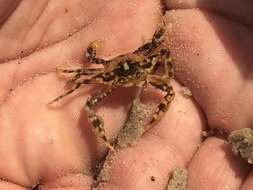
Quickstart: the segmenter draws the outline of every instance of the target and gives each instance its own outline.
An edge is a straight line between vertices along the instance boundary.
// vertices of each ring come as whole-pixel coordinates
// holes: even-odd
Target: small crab
[[[160,119],[161,117],[167,110],[174,97],[174,92],[170,82],[171,78],[173,78],[173,72],[171,55],[168,49],[161,49],[155,52],[154,50],[158,48],[163,41],[162,37],[165,31],[164,24],[162,27],[158,27],[151,41],[138,48],[137,50],[131,53],[118,56],[110,60],[106,60],[96,57],[96,48],[98,47],[99,41],[97,40],[89,44],[89,45],[86,51],[86,59],[91,63],[98,64],[102,64],[104,68],[92,68],[70,69],[58,69],[59,72],[73,74],[72,78],[69,79],[68,83],[72,83],[74,84],[73,88],[51,101],[50,104],[72,93],[84,84],[103,84],[107,86],[93,95],[88,99],[84,107],[87,113],[88,119],[96,136],[103,140],[107,147],[114,150],[114,145],[110,143],[105,133],[103,118],[95,114],[94,107],[105,98],[114,90],[118,87],[145,86],[149,84],[162,91],[166,92],[164,98],[158,106],[150,122],[152,124]],[[160,63],[164,65],[164,74],[161,76],[155,74]],[[84,76],[87,78],[80,78]]]

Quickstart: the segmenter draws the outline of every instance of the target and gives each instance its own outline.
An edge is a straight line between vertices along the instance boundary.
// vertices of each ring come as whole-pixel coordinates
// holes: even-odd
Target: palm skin
[[[84,87],[75,94],[58,103],[54,108],[48,108],[47,103],[64,91],[65,80],[60,80],[54,71],[56,66],[76,66],[84,63],[84,52],[90,42],[99,39],[105,39],[105,43],[99,54],[107,58],[132,51],[151,38],[156,28],[162,10],[160,1],[83,1],[78,0],[70,1],[3,1],[0,6],[1,27],[0,32],[1,71],[0,92],[0,153],[1,157],[0,170],[0,189],[25,189],[40,184],[41,189],[89,189],[92,182],[92,170],[106,153],[106,147],[95,140],[82,108],[86,99],[93,90],[92,86]],[[207,125],[229,131],[245,127],[251,127],[252,123],[252,59],[251,51],[253,46],[252,31],[249,29],[253,22],[253,15],[246,9],[253,5],[249,0],[244,5],[236,6],[237,1],[233,0],[226,10],[226,1],[218,7],[210,1],[197,4],[193,1],[183,1],[179,4],[173,0],[162,4],[169,9],[190,8],[184,10],[168,11],[166,15],[167,31],[166,45],[170,48],[175,60],[176,79],[181,83],[173,82],[176,93],[176,97],[169,110],[161,121],[143,136],[137,145],[118,152],[111,168],[111,178],[102,189],[164,189],[171,171],[178,167],[188,166],[189,172],[188,188],[196,190],[201,189],[238,189],[240,185],[242,190],[250,189],[253,180],[248,166],[241,160],[232,154],[227,144],[221,138],[213,137],[206,139],[200,147],[202,130]],[[125,120],[127,111],[135,92],[130,89],[123,89],[112,94],[97,111],[105,120],[105,126],[109,137],[115,136]],[[183,96],[181,92],[181,84],[189,86],[193,94],[193,99]],[[209,11],[194,10],[193,7],[204,7]],[[229,16],[220,16],[211,11],[223,13]],[[150,180],[151,175],[156,177],[154,182]],[[128,95],[122,99],[122,93]],[[239,7],[242,11],[236,11]]]

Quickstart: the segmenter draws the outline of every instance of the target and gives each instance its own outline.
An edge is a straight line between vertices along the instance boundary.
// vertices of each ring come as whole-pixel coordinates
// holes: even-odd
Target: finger
[[[242,186],[240,189],[241,190],[251,190],[253,185],[253,173],[251,172],[247,177]]]
[[[174,170],[177,167],[184,167],[189,161],[196,150],[201,140],[201,133],[203,125],[201,114],[192,102],[192,100],[183,96],[180,92],[180,88],[178,84],[173,85],[176,89],[176,95],[175,99],[172,103],[170,108],[163,119],[142,137],[136,146],[126,148],[116,153],[115,157],[113,157],[112,162],[109,161],[110,166],[107,171],[110,176],[106,184],[99,184],[105,189],[129,189],[133,190],[138,189],[165,189],[169,178],[170,172]]]
[[[243,181],[247,175],[249,168],[244,161],[240,159],[232,153],[230,148],[226,141],[213,137],[208,139],[203,143],[198,151],[194,156],[188,167],[189,167],[189,171],[188,186],[189,190],[214,190],[212,189],[218,190],[222,190],[226,189],[233,190],[238,190]]]
[[[167,44],[171,49],[175,62],[175,70],[177,78],[184,84],[190,88],[196,100],[206,113],[210,127],[220,127],[225,130],[231,130],[243,127],[249,127],[253,120],[251,113],[253,102],[253,90],[251,81],[253,75],[252,64],[253,58],[251,50],[253,46],[251,33],[245,28],[238,24],[225,19],[219,16],[197,10],[187,10],[183,11],[172,11],[167,14],[168,33]]]
[[[194,0],[185,0],[181,1],[175,0],[165,0],[165,4],[168,10],[169,9],[184,9],[197,8],[208,9],[206,10],[217,12],[218,14],[225,15],[231,18],[232,19],[237,20],[243,23],[252,25],[253,23],[253,15],[252,10],[253,6],[253,2],[250,0],[241,1],[237,0],[220,0],[218,4],[216,0],[202,0],[198,1]]]

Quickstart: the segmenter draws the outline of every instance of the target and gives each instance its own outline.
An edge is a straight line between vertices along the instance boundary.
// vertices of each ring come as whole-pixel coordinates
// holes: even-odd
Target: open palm
[[[156,0],[146,1],[129,1],[119,0],[111,1],[91,0],[55,1],[43,0],[39,1],[23,0],[19,1],[1,1],[0,10],[0,62],[0,89],[0,154],[1,158],[0,169],[0,189],[27,189],[38,186],[43,189],[89,189],[93,181],[94,168],[106,154],[106,147],[97,141],[88,124],[83,108],[86,98],[94,91],[92,86],[83,87],[81,90],[57,103],[53,108],[48,107],[47,103],[65,91],[65,81],[60,79],[54,71],[57,66],[77,67],[85,64],[84,53],[89,42],[99,39],[106,40],[98,55],[106,58],[133,51],[151,38],[158,24],[162,10],[160,1]],[[253,182],[251,175],[246,180],[249,170],[245,164],[231,153],[224,140],[215,137],[209,138],[199,147],[202,131],[206,124],[228,131],[252,125],[252,67],[251,63],[253,59],[251,52],[253,44],[252,33],[245,27],[253,24],[253,15],[246,9],[253,4],[241,6],[243,15],[233,11],[227,13],[225,9],[217,8],[210,3],[196,5],[189,2],[178,5],[174,2],[167,1],[167,8],[193,7],[198,6],[226,13],[229,17],[219,16],[210,12],[196,10],[168,11],[166,16],[167,30],[167,43],[175,58],[176,79],[190,88],[196,101],[181,94],[180,83],[172,82],[176,92],[176,97],[166,115],[159,123],[146,133],[136,146],[129,147],[118,152],[111,166],[111,178],[101,189],[164,189],[166,185],[171,171],[178,167],[189,167],[189,189],[238,189],[241,184],[243,190],[248,190]],[[123,124],[134,94],[133,89],[122,89],[112,94],[97,111],[104,117],[106,131],[109,137],[115,136]],[[150,180],[151,176],[155,177],[155,181]]]

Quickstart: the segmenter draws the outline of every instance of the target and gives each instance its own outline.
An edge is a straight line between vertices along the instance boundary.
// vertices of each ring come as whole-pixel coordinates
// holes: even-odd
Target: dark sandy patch
[[[119,151],[124,148],[134,145],[136,145],[143,134],[146,130],[147,123],[148,123],[152,115],[154,110],[151,108],[154,107],[150,104],[145,104],[141,103],[139,96],[134,99],[134,100],[131,108],[129,112],[128,117],[123,127],[120,131],[118,135],[116,140],[115,151],[109,151],[103,163],[100,167],[100,171],[95,181],[93,190],[94,189],[98,189],[104,185],[109,181],[111,174],[111,166],[113,162],[115,155]]]
[[[167,189],[168,190],[186,190],[187,183],[187,179],[188,175],[187,174],[187,170],[182,168],[178,168],[174,170],[169,181],[169,183]]]
[[[228,137],[228,142],[232,145],[232,149],[235,154],[239,155],[249,163],[252,164],[253,162],[253,130],[249,128],[245,128],[231,132],[229,136]]]

